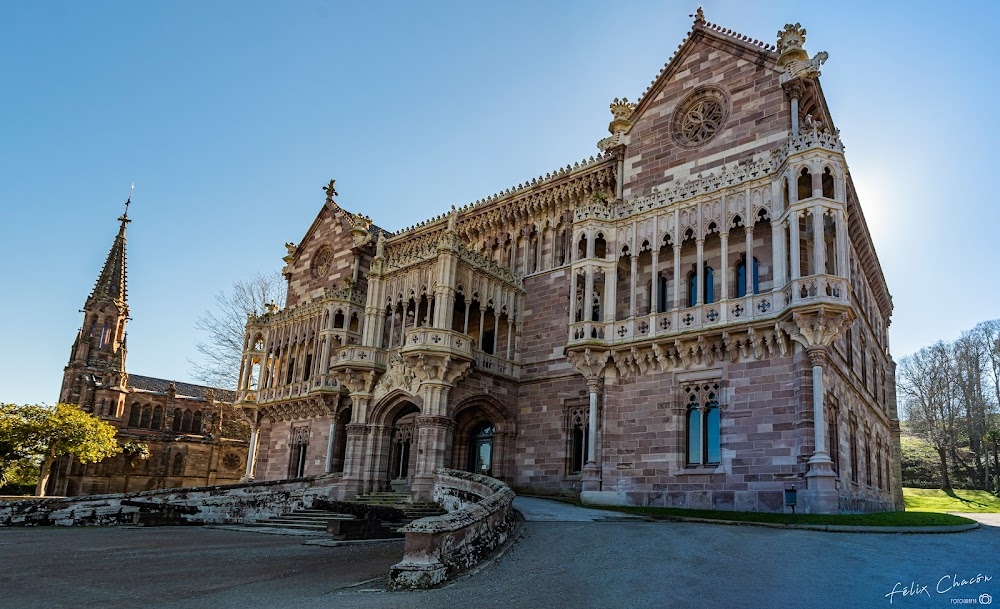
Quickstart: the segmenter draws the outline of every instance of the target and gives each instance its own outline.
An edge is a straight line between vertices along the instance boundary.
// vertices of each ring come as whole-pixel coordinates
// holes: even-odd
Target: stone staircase
[[[322,536],[327,534],[327,525],[330,520],[357,520],[355,515],[320,509],[303,509],[247,523],[243,526],[290,534]],[[446,513],[436,502],[412,502],[410,493],[381,492],[358,496],[345,502],[393,508],[403,512],[405,518],[400,522],[386,522],[382,524],[387,530],[395,531],[416,519]]]
[[[384,492],[377,492],[358,496],[347,502],[395,508],[403,512],[405,516],[405,520],[399,527],[422,517],[442,515],[447,512],[438,504],[430,501],[420,502],[413,502],[410,493]]]
[[[302,534],[326,534],[327,524],[330,520],[355,520],[353,515],[314,509],[302,509],[256,521],[243,525],[248,527],[278,529],[296,531]]]

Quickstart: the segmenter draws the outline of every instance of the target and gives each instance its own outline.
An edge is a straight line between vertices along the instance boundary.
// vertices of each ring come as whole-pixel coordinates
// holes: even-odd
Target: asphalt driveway
[[[502,556],[477,573],[438,590],[409,593],[385,592],[387,570],[401,557],[401,542],[335,547],[303,545],[300,538],[201,528],[92,528],[0,529],[0,606],[21,609],[175,607],[215,609],[284,608],[523,608],[850,607],[953,607],[986,594],[1000,604],[1000,527],[988,526],[967,533],[936,535],[852,534],[687,523],[649,522],[613,513],[518,498],[518,506],[527,517],[523,536]]]

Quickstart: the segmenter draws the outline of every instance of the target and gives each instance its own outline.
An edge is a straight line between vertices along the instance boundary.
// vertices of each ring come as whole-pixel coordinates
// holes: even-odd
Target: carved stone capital
[[[827,347],[816,346],[807,348],[807,354],[811,362],[812,366],[816,366],[825,367],[828,359]]]
[[[332,371],[332,373],[342,385],[348,388],[352,398],[357,394],[361,395],[370,396],[380,374],[376,369],[365,368],[341,367]]]
[[[782,86],[786,95],[790,99],[794,99],[801,98],[804,93],[804,87],[801,81],[796,80],[783,83]]]
[[[471,370],[472,360],[449,353],[444,353],[425,351],[415,351],[403,354],[409,369],[414,372],[421,383],[438,383],[452,386]]]
[[[791,321],[785,323],[785,329],[793,339],[807,349],[815,347],[828,347],[834,340],[838,339],[853,320],[854,316],[853,310],[848,307],[830,306],[821,306],[813,308],[793,311]]]
[[[572,351],[567,354],[569,360],[576,370],[588,380],[593,379],[603,380],[604,370],[608,362],[610,355],[610,351],[606,350],[593,350],[586,348],[581,351]]]
[[[426,427],[443,429],[447,430],[454,426],[454,421],[447,416],[431,415],[421,415],[416,418],[417,427]]]

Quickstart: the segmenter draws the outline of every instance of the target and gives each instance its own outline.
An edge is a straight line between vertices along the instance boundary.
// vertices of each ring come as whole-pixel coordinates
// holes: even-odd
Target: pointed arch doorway
[[[494,425],[489,420],[480,423],[472,429],[469,440],[469,455],[466,469],[471,472],[488,476],[493,476]]]

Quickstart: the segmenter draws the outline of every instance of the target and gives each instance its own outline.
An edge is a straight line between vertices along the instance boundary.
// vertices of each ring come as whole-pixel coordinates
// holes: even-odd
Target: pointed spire
[[[94,289],[88,299],[88,303],[97,300],[109,299],[117,303],[123,304],[127,302],[126,263],[126,225],[132,221],[127,216],[130,203],[131,192],[129,198],[126,202],[124,214],[117,219],[120,223],[119,230],[97,281]]]

